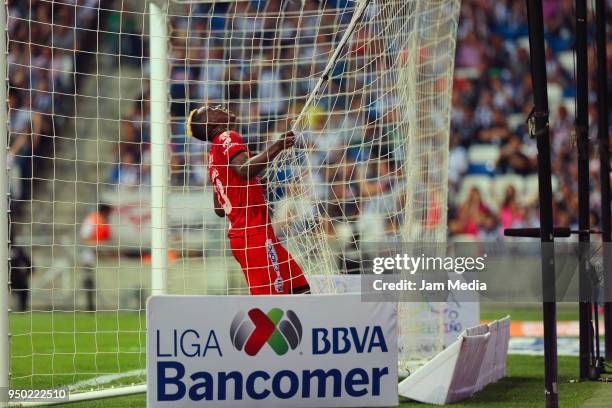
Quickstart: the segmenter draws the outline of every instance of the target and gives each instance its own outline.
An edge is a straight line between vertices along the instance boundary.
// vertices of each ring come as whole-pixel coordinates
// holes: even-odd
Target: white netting
[[[8,2],[9,57],[8,61],[13,245],[12,294],[29,296],[29,307],[11,313],[11,385],[28,388],[68,385],[77,390],[144,381],[144,302],[150,291],[150,247],[151,121],[165,122],[166,118],[150,118],[150,64],[167,63],[169,78],[170,175],[168,201],[168,292],[191,294],[245,294],[249,288],[227,241],[228,221],[215,215],[208,172],[208,144],[186,137],[185,122],[190,110],[204,104],[222,104],[238,115],[238,130],[253,153],[261,152],[282,132],[294,126],[299,140],[294,149],[281,155],[265,172],[266,194],[276,235],[320,291],[342,290],[343,281],[333,277],[361,273],[362,242],[438,242],[446,240],[446,177],[452,77],[459,1],[371,0],[320,91],[300,117],[305,103],[352,20],[358,2],[346,0],[264,0],[221,2],[170,2],[162,8],[168,25],[167,62],[147,59],[149,3],[141,0],[21,0]],[[400,305],[402,361],[426,358],[442,348],[442,305],[425,303]],[[110,206],[110,216],[94,213],[100,202]]]
[[[146,117],[126,116],[142,97],[147,75],[141,53],[145,37],[139,23],[146,15],[140,2],[85,0],[12,0],[2,5],[7,13],[8,57],[9,140],[11,248],[10,289],[12,308],[10,315],[10,388],[38,389],[62,386],[81,391],[121,382],[143,381],[145,364],[144,307],[149,286],[148,265],[138,250],[149,245],[144,235],[125,246],[115,227],[128,221],[144,231],[148,224],[128,211],[147,204],[138,202],[115,208],[109,220],[94,213],[108,192],[120,200],[125,199],[113,173],[118,165],[114,152],[129,135],[127,124],[142,124]],[[127,13],[128,3],[141,6],[130,9],[136,13]]]
[[[320,290],[334,292],[339,281],[329,276],[362,273],[362,242],[443,242],[446,238],[447,160],[455,41],[459,1],[370,1],[343,48],[328,77],[308,107],[304,106],[349,27],[359,3],[351,1],[234,2],[214,20],[202,21],[202,17],[219,12],[223,3],[169,7],[171,29],[170,56],[173,137],[172,182],[184,194],[191,195],[203,185],[206,192],[208,180],[204,165],[207,145],[186,137],[182,126],[191,109],[208,104],[226,106],[238,116],[237,129],[254,154],[262,151],[281,133],[293,127],[298,135],[296,147],[277,158],[264,173],[268,203],[273,209],[272,221],[277,235]],[[444,306],[426,303],[400,305],[402,360],[429,357],[442,347],[443,328],[441,312]],[[220,289],[232,294],[246,286],[239,267],[227,253],[229,247],[224,236],[228,226],[225,221],[215,220],[211,207],[202,209],[214,224],[205,224],[204,252],[218,251],[226,256],[204,258],[207,276],[228,276]],[[195,209],[182,204],[176,213],[189,214]],[[184,265],[183,271],[191,274],[193,265]],[[180,241],[177,249],[185,250],[185,241]],[[182,288],[192,287],[183,280]],[[203,198],[207,206],[213,199]]]

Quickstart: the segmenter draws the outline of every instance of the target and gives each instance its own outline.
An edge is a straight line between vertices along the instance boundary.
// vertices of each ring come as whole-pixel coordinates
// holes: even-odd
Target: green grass
[[[515,356],[510,355],[508,359],[508,376],[497,383],[490,385],[470,399],[461,403],[453,404],[453,407],[486,408],[484,407],[517,408],[542,407],[544,402],[543,391],[543,357]],[[580,407],[588,400],[599,393],[607,393],[611,386],[610,384],[587,382],[583,383],[568,383],[577,376],[578,359],[574,357],[559,357],[559,375],[560,389],[559,398],[561,407]],[[90,408],[94,407],[105,408],[122,408],[141,407],[145,406],[145,394],[95,401],[61,405],[67,408]],[[430,405],[406,401],[402,401],[400,407],[426,408]]]
[[[145,321],[144,314],[121,312],[78,313],[57,311],[48,313],[42,312],[11,315],[11,362],[12,380],[11,385],[15,388],[40,388],[55,387],[94,377],[100,373],[119,373],[137,369],[144,369],[146,365],[145,346]]]
[[[520,304],[490,304],[481,304],[481,320],[490,321],[498,319],[510,314],[512,320],[525,321],[542,321],[542,308],[541,304],[534,303]],[[557,306],[557,321],[578,320],[578,307],[577,303],[559,303]]]
[[[145,343],[145,313],[116,312],[80,313],[55,311],[18,314],[11,315],[11,350],[12,388],[45,388],[73,384],[78,381],[93,378],[101,373],[110,374],[146,368]],[[541,407],[543,402],[543,357],[509,356],[508,377],[491,386],[468,401],[454,406],[464,407]],[[576,377],[578,370],[578,359],[573,357],[559,357],[560,396],[561,406],[577,407],[593,396],[611,389],[612,385],[597,383],[570,384],[569,380]],[[514,304],[511,308],[494,305],[483,305],[481,317],[486,320],[491,320],[510,314],[513,319],[528,320],[541,320],[540,305],[533,304],[519,307]],[[72,407],[142,407],[146,404],[144,394],[68,405]],[[559,320],[575,320],[577,316],[575,305],[561,305],[558,314]],[[115,382],[117,383],[144,382],[144,377],[134,377]],[[401,407],[425,407],[426,405],[403,401]]]
[[[497,383],[490,385],[467,401],[453,405],[453,407],[468,407],[473,408],[496,407],[513,408],[542,407],[544,403],[543,357],[509,355],[508,360],[508,376]],[[579,407],[598,392],[605,391],[611,387],[607,384],[589,382],[581,383],[569,383],[578,375],[578,357],[559,357],[559,399],[561,407]],[[425,407],[430,405],[407,402],[399,405],[403,407]]]

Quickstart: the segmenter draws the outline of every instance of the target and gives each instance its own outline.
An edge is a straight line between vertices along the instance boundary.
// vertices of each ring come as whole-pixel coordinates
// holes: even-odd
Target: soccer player
[[[295,137],[294,132],[287,132],[260,154],[253,156],[239,134],[231,128],[235,118],[233,114],[219,106],[214,107],[204,106],[192,111],[187,122],[187,134],[200,140],[210,142],[209,160],[209,175],[214,188],[213,196],[215,213],[221,217],[227,216],[230,223],[228,235],[232,252],[242,269],[247,281],[251,294],[298,294],[310,292],[310,287],[300,267],[278,240],[271,225],[269,210],[264,194],[264,189],[258,176],[278,154],[294,145]]]

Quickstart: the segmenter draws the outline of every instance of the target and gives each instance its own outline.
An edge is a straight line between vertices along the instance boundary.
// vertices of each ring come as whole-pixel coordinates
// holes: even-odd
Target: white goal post
[[[167,40],[166,1],[158,1],[152,0],[149,4],[150,17],[149,28],[150,53],[151,109],[151,282],[152,294],[161,294],[165,292],[167,287],[166,276],[168,268],[168,251],[167,230],[168,210],[167,206],[168,172],[168,155],[169,123],[168,104],[169,96],[168,91]]]
[[[4,79],[0,97],[9,102],[8,112],[2,109],[0,138],[11,154],[0,159],[6,177],[2,186],[0,211],[11,215],[0,220],[0,231],[15,238],[11,245],[0,248],[0,259],[19,249],[32,265],[3,264],[0,286],[10,289],[0,297],[0,387],[46,388],[68,386],[74,401],[145,392],[144,317],[146,297],[157,294],[248,294],[250,287],[233,255],[227,235],[229,220],[215,216],[208,170],[208,144],[187,136],[185,125],[190,111],[200,106],[221,104],[237,115],[236,128],[252,153],[260,153],[284,131],[295,130],[296,146],[280,154],[261,175],[265,182],[264,195],[271,211],[271,229],[304,272],[315,293],[337,293],[354,290],[370,243],[446,242],[447,167],[455,46],[460,0],[140,0],[59,2],[42,0],[46,13],[25,13],[17,3],[0,7],[0,19],[7,28],[0,38]],[[406,373],[443,349],[445,304],[424,302],[399,305],[400,371]],[[22,287],[9,280],[19,268],[27,271]],[[16,307],[19,294],[26,294],[28,305],[22,311]],[[49,139],[50,147],[42,154],[34,144]],[[51,124],[46,130],[38,121],[41,117]],[[47,165],[36,168],[41,157]]]
[[[275,209],[272,221],[283,242],[309,276],[316,275],[320,291],[342,291],[335,276],[342,272],[359,273],[359,246],[368,242],[387,241],[433,243],[446,241],[447,163],[455,40],[459,7],[459,1],[346,1],[301,1],[271,2],[277,6],[273,11],[249,1],[231,2],[225,12],[225,29],[200,23],[203,2],[166,2],[169,30],[167,56],[156,50],[159,63],[169,62],[171,139],[180,139],[173,147],[170,161],[181,164],[171,168],[167,218],[171,224],[190,225],[184,214],[203,211],[205,220],[212,212],[206,193],[211,191],[198,156],[206,154],[206,144],[193,139],[181,141],[181,127],[191,110],[205,104],[229,106],[238,117],[240,132],[254,152],[263,149],[266,141],[290,127],[297,132],[298,144],[293,150],[283,153],[264,171],[270,203]],[[426,302],[400,305],[401,343],[403,370],[408,370],[409,360],[427,359],[443,348],[445,305]],[[211,221],[204,224],[201,241],[196,241],[203,253],[212,252],[198,265],[193,259],[175,266],[183,280],[197,267],[224,278],[225,282],[205,282],[208,292],[243,293],[245,288],[224,236],[228,223]],[[168,243],[168,251],[194,250],[193,243]],[[168,161],[152,153],[152,168],[163,167]],[[188,197],[202,193],[205,206],[190,203]],[[168,139],[160,133],[152,136],[152,145]],[[204,189],[191,183],[193,176],[203,178]],[[215,13],[217,2],[207,2],[207,12]],[[351,191],[337,192],[349,184],[359,184]],[[150,37],[157,42],[161,31],[153,30]],[[372,179],[383,179],[388,185],[376,186]],[[172,95],[172,90],[185,84],[183,92]],[[165,259],[165,249],[154,253]],[[173,196],[183,198],[172,206]],[[161,80],[154,85],[162,93]],[[180,84],[175,84],[173,77],[180,77]],[[309,18],[313,26],[303,23]],[[354,173],[340,176],[341,171]]]
[[[9,262],[0,262],[0,314],[0,389],[8,389],[10,382],[10,358],[9,335],[10,331],[9,312]],[[6,239],[8,244],[10,226],[8,222],[8,178],[6,175],[0,184],[0,222],[0,233]],[[8,74],[6,54],[7,54],[6,43],[7,45],[6,30],[2,29],[0,35],[0,71],[3,81],[0,91],[0,98],[3,102],[7,100],[7,92],[6,79]],[[8,119],[6,109],[3,107],[0,111],[0,142],[1,146],[8,146]],[[5,176],[8,172],[6,155],[4,153],[0,155],[0,168]],[[8,258],[8,245],[0,245],[0,259],[4,260]],[[0,7],[0,21],[5,22],[7,19],[5,7]]]

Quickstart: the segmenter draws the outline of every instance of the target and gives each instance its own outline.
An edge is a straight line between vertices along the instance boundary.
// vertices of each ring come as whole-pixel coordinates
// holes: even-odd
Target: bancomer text
[[[221,372],[216,372],[216,379],[211,373],[204,371],[196,372],[185,378],[185,369],[183,364],[179,362],[157,362],[157,397],[158,401],[176,401],[187,397],[193,401],[210,400],[226,400],[228,396],[228,389],[234,392],[228,397],[232,400],[242,400],[245,393],[250,399],[260,400],[273,396],[280,399],[288,399],[296,397],[307,398],[316,397],[321,398],[330,396],[328,385],[331,378],[331,396],[338,397],[348,396],[353,397],[360,397],[367,395],[380,396],[380,390],[381,378],[389,373],[388,367],[374,368],[369,372],[361,368],[350,369],[343,378],[342,372],[337,369],[324,370],[320,369],[296,371],[282,370],[272,374],[261,370],[254,371],[248,374],[237,371]]]
[[[169,361],[156,361],[157,393],[157,401],[177,401],[187,398],[193,401],[210,400],[241,400],[245,398],[260,400],[268,398],[288,399],[293,398],[312,398],[380,396],[383,377],[389,374],[389,367],[356,368],[339,370],[335,368],[327,369],[282,370],[271,372],[261,370],[247,371],[198,371],[188,373],[183,363],[174,359]],[[313,356],[350,353],[363,354],[375,352],[388,353],[388,346],[381,326],[368,326],[364,328],[349,327],[313,328],[311,339],[311,352]],[[160,348],[162,341],[159,329],[156,334],[157,345],[157,357],[174,358],[181,356],[190,358],[207,356],[207,352],[220,357],[224,356],[214,331],[202,335],[195,330],[189,329],[181,332],[173,330],[164,343],[171,346],[163,352]],[[199,344],[200,339],[207,339]]]

